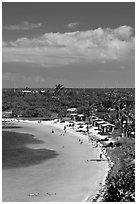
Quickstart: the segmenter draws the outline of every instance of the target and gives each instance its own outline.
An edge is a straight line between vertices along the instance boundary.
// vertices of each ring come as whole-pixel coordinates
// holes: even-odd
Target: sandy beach
[[[22,168],[7,169],[3,170],[2,193],[3,198],[1,199],[5,202],[71,202],[78,202],[85,201],[89,197],[94,197],[101,185],[104,181],[107,173],[108,165],[106,161],[91,161],[87,162],[88,159],[94,160],[99,159],[100,149],[98,148],[94,148],[92,144],[88,143],[88,139],[78,133],[74,133],[73,131],[68,128],[66,134],[62,135],[60,134],[64,133],[63,129],[63,125],[53,124],[49,121],[39,123],[35,122],[23,122],[15,123],[23,127],[19,129],[10,130],[25,133],[29,133],[34,135],[36,139],[44,141],[44,143],[40,144],[35,144],[27,145],[31,148],[36,148],[38,149],[43,148],[55,150],[60,155],[55,158],[50,159],[45,161],[40,164]],[[29,196],[29,194],[38,193],[40,194],[37,196]],[[83,143],[80,145],[79,138]],[[54,133],[51,131],[54,130]]]

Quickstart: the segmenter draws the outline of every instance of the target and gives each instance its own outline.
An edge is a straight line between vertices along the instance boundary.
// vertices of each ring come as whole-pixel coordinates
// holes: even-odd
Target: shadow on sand
[[[1,129],[6,129],[19,128],[23,128],[21,126],[17,126],[9,125],[5,125],[1,127],[3,128]]]
[[[105,161],[107,160],[104,159],[89,159],[91,160],[87,160],[87,162],[92,161],[98,162]]]

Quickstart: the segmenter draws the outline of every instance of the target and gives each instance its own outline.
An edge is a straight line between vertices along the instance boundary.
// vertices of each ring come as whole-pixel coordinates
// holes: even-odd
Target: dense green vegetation
[[[104,197],[104,201],[107,202],[134,202],[135,200],[135,168],[134,164],[129,164],[131,165],[128,165],[124,168],[121,170],[119,170],[116,176],[110,178],[107,183],[107,190]]]
[[[16,91],[9,89],[3,90],[2,95],[2,110],[4,111],[10,109],[13,111],[13,116],[19,115],[23,117],[50,117],[56,113],[62,116],[66,114],[67,108],[76,107],[80,113],[84,112],[89,108],[91,112],[95,112],[99,115],[103,114],[103,117],[109,118],[108,115],[109,114],[113,115],[111,120],[113,121],[116,117],[114,113],[112,114],[109,108],[117,108],[117,114],[118,116],[118,111],[126,107],[126,111],[130,111],[134,110],[135,102],[134,98],[135,96],[134,89],[79,89],[63,88],[63,86],[59,84],[53,89],[45,89],[44,93],[39,92],[37,93],[34,91],[37,89],[33,89],[32,93],[22,93],[22,89],[16,89]]]
[[[116,148],[107,148],[107,152],[111,159],[111,160],[114,164],[113,168],[112,168],[110,173],[108,176],[106,183],[107,188],[104,197],[103,201],[108,202],[131,202],[135,201],[135,138],[126,138],[126,137],[122,139],[122,145]]]

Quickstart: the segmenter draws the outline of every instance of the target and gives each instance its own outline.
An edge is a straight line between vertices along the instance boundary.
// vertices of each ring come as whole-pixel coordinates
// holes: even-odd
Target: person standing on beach
[[[98,147],[98,141],[96,141],[96,146],[94,147]]]
[[[66,134],[66,126],[64,126],[64,131]]]
[[[100,152],[100,160],[102,160],[102,154]]]
[[[74,126],[75,124],[73,122],[72,127],[73,131],[74,130]]]

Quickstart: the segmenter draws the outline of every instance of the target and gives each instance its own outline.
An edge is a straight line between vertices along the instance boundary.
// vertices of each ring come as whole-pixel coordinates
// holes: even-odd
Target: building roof
[[[97,124],[101,124],[106,123],[105,121],[97,121]]]
[[[72,113],[71,115],[73,116],[74,114],[74,116],[78,114],[76,113]]]
[[[93,120],[97,122],[98,121],[102,121],[102,119],[97,118]]]
[[[22,90],[23,93],[30,93],[32,91],[30,90]]]
[[[83,122],[75,122],[76,125],[85,125],[85,123]]]
[[[6,110],[1,113],[7,113],[12,114],[12,110]]]
[[[11,116],[12,114],[12,110],[7,110],[2,112],[2,116],[3,118],[7,118]]]
[[[73,112],[77,111],[77,108],[69,108],[68,107],[67,112]]]
[[[85,115],[81,114],[78,114],[79,117],[83,117]]]
[[[114,128],[115,125],[108,123],[104,124],[102,124],[103,127],[108,126],[113,126]]]

